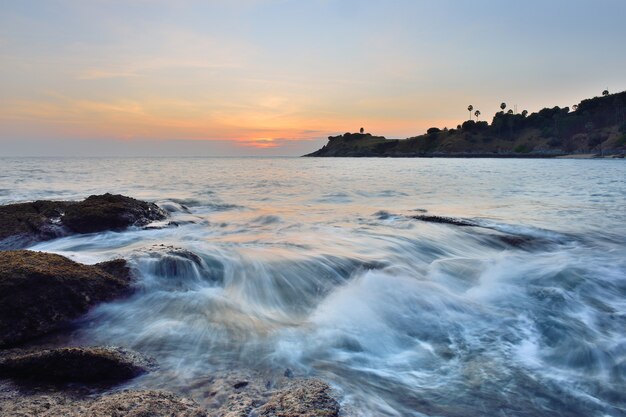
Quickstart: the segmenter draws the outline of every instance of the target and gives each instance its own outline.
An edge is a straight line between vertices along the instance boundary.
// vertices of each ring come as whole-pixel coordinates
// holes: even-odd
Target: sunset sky
[[[472,103],[489,121],[501,101],[531,111],[552,105],[570,106],[607,88],[612,92],[626,90],[626,24],[626,0],[427,1],[277,0],[170,1],[157,0],[0,0],[0,155],[296,155],[315,150],[326,142],[326,136],[364,128],[375,134],[401,138],[420,134],[430,127],[456,126],[468,117],[466,106]]]

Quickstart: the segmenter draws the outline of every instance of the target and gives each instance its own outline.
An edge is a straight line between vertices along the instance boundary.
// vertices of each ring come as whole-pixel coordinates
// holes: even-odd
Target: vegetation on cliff
[[[365,133],[350,133],[330,137],[327,145],[317,151],[304,156],[492,156],[553,156],[576,153],[593,153],[598,154],[611,153],[626,154],[626,92],[611,95],[605,90],[602,96],[584,100],[571,108],[567,107],[545,108],[535,113],[506,111],[506,102],[500,105],[501,111],[495,114],[490,125],[487,121],[475,121],[471,119],[452,129],[435,127],[428,129],[426,134],[404,139],[390,139]],[[475,106],[471,105],[467,107],[471,118]],[[473,114],[477,119],[481,114],[477,109]]]

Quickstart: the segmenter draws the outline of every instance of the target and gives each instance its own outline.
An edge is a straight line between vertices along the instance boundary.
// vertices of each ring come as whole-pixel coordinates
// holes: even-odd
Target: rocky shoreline
[[[42,200],[33,202],[12,204],[0,206],[0,249],[11,249],[25,247],[39,241],[43,241],[73,234],[80,234],[107,231],[119,231],[133,226],[138,227],[144,226],[154,221],[167,219],[167,212],[155,204],[141,201],[120,195],[106,194],[102,195],[93,195],[81,202],[67,201],[54,201]]]
[[[53,346],[42,341],[42,337],[57,333],[61,342],[65,333],[81,317],[96,305],[132,294],[135,277],[126,261],[118,259],[92,265],[81,264],[59,255],[22,249],[30,244],[73,234],[123,230],[130,227],[144,227],[167,218],[167,212],[154,204],[119,195],[91,196],[81,202],[55,201],[40,201],[0,206],[0,415],[5,416],[226,416],[231,417],[260,416],[339,416],[339,406],[327,384],[321,380],[288,378],[256,395],[239,392],[228,397],[217,411],[211,412],[194,401],[169,392],[148,390],[119,390],[120,384],[159,368],[156,361],[140,353],[119,347],[103,346],[66,346],[58,342]],[[248,381],[234,384],[235,391],[246,388]]]

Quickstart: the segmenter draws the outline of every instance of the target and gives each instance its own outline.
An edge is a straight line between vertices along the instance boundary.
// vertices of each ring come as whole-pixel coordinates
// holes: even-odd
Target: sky
[[[467,105],[471,104],[489,121],[503,101],[519,110],[537,111],[544,107],[569,106],[607,90],[614,92],[626,90],[626,24],[626,0],[470,0],[203,0],[0,0],[0,156],[256,156],[301,155],[325,145],[328,136],[365,128],[366,132],[399,139],[424,133],[429,127],[454,127],[468,118]]]

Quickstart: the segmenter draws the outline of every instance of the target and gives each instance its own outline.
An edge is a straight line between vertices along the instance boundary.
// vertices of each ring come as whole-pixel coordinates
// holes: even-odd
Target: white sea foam
[[[343,407],[358,416],[456,416],[479,415],[536,416],[620,415],[626,406],[626,287],[625,230],[626,183],[602,181],[626,174],[624,165],[590,161],[443,160],[246,160],[193,159],[177,160],[102,160],[66,162],[64,175],[54,173],[59,164],[36,160],[48,181],[31,180],[26,186],[9,176],[0,187],[16,192],[0,194],[0,202],[41,198],[73,198],[109,191],[162,202],[178,227],[73,236],[36,244],[33,249],[60,253],[82,262],[93,263],[118,257],[127,258],[137,275],[137,291],[132,297],[98,306],[77,326],[76,341],[131,346],[157,358],[160,369],[132,383],[140,387],[180,390],[204,403],[202,379],[218,371],[251,369],[282,375],[288,367],[295,375],[314,375],[329,381],[341,395]],[[490,229],[419,222],[406,216],[417,206],[433,215],[478,219],[479,224]],[[74,170],[82,182],[68,182]],[[553,182],[545,184],[545,173],[550,173]],[[523,193],[514,184],[524,182]]]

